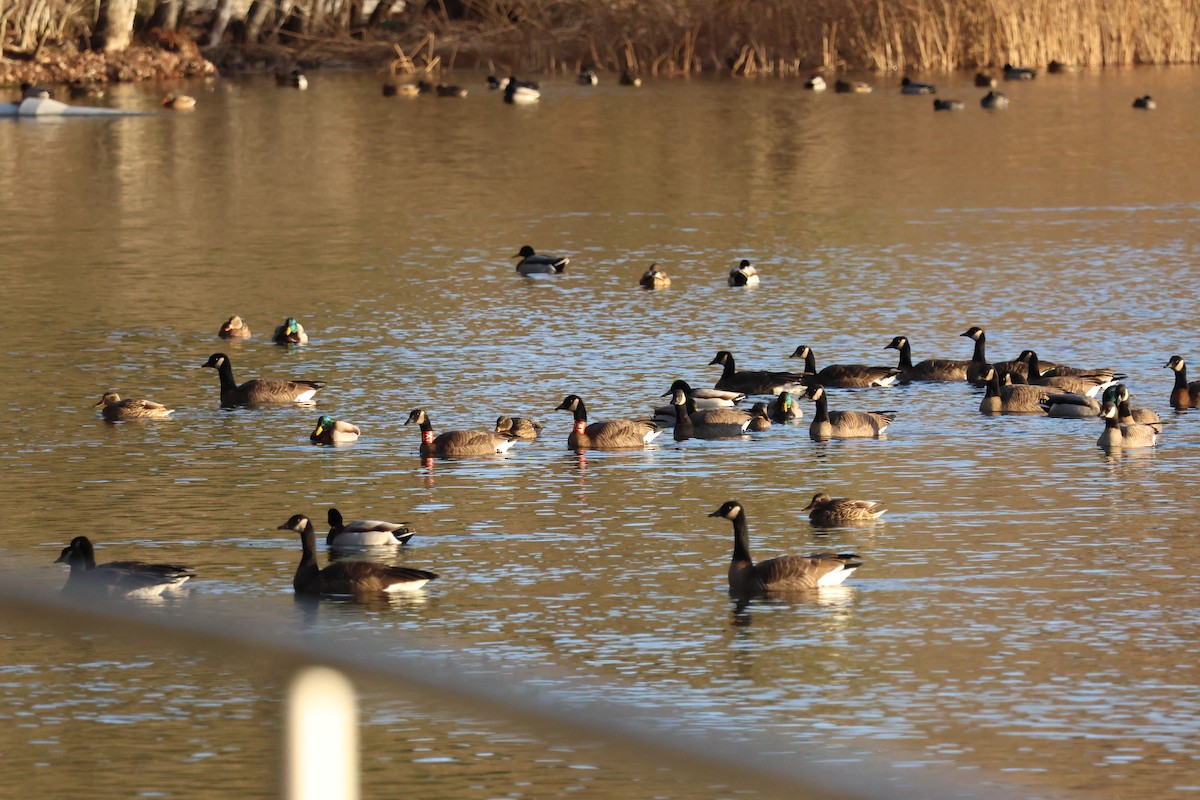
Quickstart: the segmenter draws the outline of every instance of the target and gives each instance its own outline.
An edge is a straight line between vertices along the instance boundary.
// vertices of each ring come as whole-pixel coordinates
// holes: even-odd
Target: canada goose
[[[592,70],[588,69],[584,69],[577,75],[576,82],[581,85],[594,86],[598,84],[599,80],[597,74]]]
[[[767,406],[767,416],[774,422],[785,423],[802,418],[803,411],[791,393],[787,391],[781,391]]]
[[[1098,446],[1102,448],[1137,448],[1153,446],[1157,439],[1157,431],[1152,425],[1136,424],[1121,424],[1118,419],[1119,412],[1117,406],[1111,403],[1105,403],[1100,415],[1105,419],[1105,428],[1097,441]]]
[[[685,380],[676,380],[661,397],[668,397],[677,389],[682,390],[689,401],[687,406],[691,412],[701,409],[732,408],[747,397],[743,393],[704,388],[694,389]],[[675,405],[656,406],[654,413],[654,422],[660,428],[671,428],[675,423]]]
[[[732,558],[728,572],[729,590],[732,595],[747,595],[774,592],[800,591],[840,585],[864,562],[855,554],[823,552],[802,557],[794,556],[781,556],[755,564],[749,551],[747,522],[743,506],[737,500],[729,500],[708,516],[729,519],[733,522],[734,540]]]
[[[300,533],[303,551],[293,579],[294,593],[313,595],[363,595],[417,590],[439,576],[434,573],[412,568],[385,565],[366,561],[350,560],[337,561],[322,569],[317,565],[314,529],[311,520],[303,514],[296,514],[277,529]]]
[[[1072,392],[1048,392],[1039,404],[1051,417],[1066,418],[1090,418],[1099,416],[1102,404],[1094,398],[1086,395]]]
[[[649,290],[664,289],[671,285],[671,278],[659,267],[657,263],[652,263],[640,279],[639,284],[642,288]]]
[[[1156,109],[1156,103],[1149,94],[1134,99],[1132,106],[1135,109],[1152,110]]]
[[[544,274],[561,274],[569,263],[569,258],[549,255],[538,255],[530,245],[524,245],[514,257],[521,259],[516,265],[516,271],[521,275]]]
[[[862,412],[856,411],[828,411],[825,388],[820,383],[807,387],[806,396],[815,402],[816,407],[814,419],[810,424],[810,437],[815,440],[822,440],[832,438],[877,438],[883,434],[896,416],[895,412],[887,411]]]
[[[768,406],[766,402],[760,401],[754,404],[750,410],[751,420],[748,431],[753,432],[760,432],[768,430],[772,427],[772,422],[768,414]]]
[[[827,88],[827,83],[822,75],[817,74],[812,76],[805,82],[804,87],[806,89],[814,91],[825,91]]]
[[[1131,395],[1126,385],[1122,383],[1106,388],[1103,395],[1103,402],[1116,404],[1118,408],[1118,421],[1122,424],[1144,424],[1154,426],[1157,432],[1162,433],[1162,421],[1159,415],[1151,409],[1142,408],[1132,409],[1130,403]]]
[[[389,81],[383,84],[382,89],[382,95],[385,97],[416,97],[420,94],[420,90],[415,84],[409,83],[397,83]]]
[[[751,286],[757,286],[761,282],[756,269],[749,260],[743,259],[738,266],[730,270],[728,278],[728,285],[732,287]]]
[[[1200,405],[1200,381],[1187,382],[1186,363],[1181,355],[1173,355],[1163,367],[1173,369],[1175,376],[1175,381],[1170,397],[1170,405],[1178,411]]]
[[[873,87],[869,84],[861,81],[848,81],[839,79],[835,83],[835,93],[870,93]]]
[[[976,87],[989,88],[993,88],[997,85],[997,81],[992,75],[980,72],[975,75],[974,84]]]
[[[900,374],[900,369],[883,366],[869,366],[861,364],[836,364],[827,366],[819,371],[816,368],[815,355],[810,347],[801,344],[788,358],[801,358],[805,361],[804,378],[827,387],[844,388],[887,387],[894,384]]]
[[[356,520],[345,524],[339,510],[331,507],[326,515],[330,529],[326,538],[326,545],[333,548],[346,547],[389,546],[406,544],[415,533],[404,524],[378,520]]]
[[[994,91],[989,91],[981,100],[981,106],[985,109],[1004,109],[1008,107],[1009,103],[1008,97],[1002,93]]]
[[[318,420],[316,426],[309,436],[311,442],[321,444],[338,444],[354,442],[360,437],[361,432],[358,426],[342,420],[335,420],[327,415],[322,415]]]
[[[285,73],[276,73],[275,77],[277,85],[281,86],[294,88],[300,90],[304,90],[308,88],[308,79],[299,67],[296,67]]]
[[[504,103],[512,105],[524,105],[538,102],[540,98],[540,91],[533,86],[525,84],[510,76],[504,90]]]
[[[963,101],[948,99],[933,99],[933,110],[938,111],[961,111],[965,110],[965,104]]]
[[[521,417],[510,417],[501,415],[497,418],[494,429],[495,433],[506,433],[518,439],[528,440],[537,439],[544,425],[532,419]]]
[[[996,367],[989,365],[984,374],[986,393],[980,404],[979,411],[983,414],[1010,413],[1045,413],[1043,403],[1047,400],[1049,393],[1044,387],[1021,384],[1001,386],[999,373]]]
[[[926,94],[931,95],[936,93],[936,89],[935,85],[931,83],[914,81],[906,76],[902,80],[901,85],[902,93],[910,95],[922,95]]]
[[[457,85],[450,85],[438,84],[435,88],[436,95],[441,98],[462,98],[468,96],[468,89]]]
[[[304,344],[308,342],[309,338],[302,325],[295,318],[289,317],[282,324],[276,327],[273,336],[272,341],[277,344]]]
[[[1124,375],[1116,375],[1111,368],[1080,368],[1067,365],[1062,363],[1048,362],[1037,357],[1037,353],[1029,348],[1021,352],[1016,360],[1028,366],[1036,357],[1039,371],[1042,377],[1061,376],[1081,376],[1085,377],[1100,374],[1111,375],[1123,380]],[[1027,370],[1026,378],[1032,373]]]
[[[324,388],[323,382],[302,380],[297,381],[260,379],[250,380],[240,385],[236,383],[228,356],[223,353],[213,353],[203,367],[216,369],[219,373],[221,401],[223,405],[278,403],[308,403],[320,389]]]
[[[1035,351],[1028,351],[1028,384],[1033,385],[1052,387],[1074,393],[1095,397],[1104,389],[1116,382],[1113,371],[1107,368],[1067,375],[1046,374],[1041,371],[1038,357]]]
[[[809,505],[800,510],[809,512],[810,522],[820,526],[834,526],[845,523],[875,520],[887,512],[886,507],[879,503],[845,498],[832,498],[828,493],[816,493]]]
[[[688,438],[718,438],[737,437],[745,434],[751,423],[751,417],[748,412],[734,408],[712,408],[698,411],[685,389],[674,387],[663,396],[670,395],[675,412],[674,437],[676,441],[682,441]]]
[[[510,434],[476,430],[455,430],[447,431],[435,437],[433,428],[426,412],[419,408],[411,411],[405,425],[416,423],[420,425],[421,435],[420,455],[424,457],[433,456],[459,457],[472,456],[484,456],[504,453],[514,445],[516,439]]]
[[[239,315],[232,315],[220,328],[218,334],[219,338],[230,339],[250,338],[252,334],[250,330]]]
[[[1013,382],[1024,383],[1028,370],[1028,363],[1019,360],[991,363],[986,359],[986,335],[982,328],[973,326],[959,336],[971,338],[975,342],[972,358],[968,364],[966,376],[967,381],[977,386],[984,386],[988,382],[985,376],[988,368],[994,366],[998,376],[1005,371],[1013,373],[1019,379]]]
[[[149,400],[133,398],[122,399],[117,392],[106,392],[94,407],[101,409],[102,416],[109,421],[139,419],[163,419],[168,417],[175,411],[160,404]]]
[[[642,84],[640,77],[636,76],[626,69],[622,71],[619,81],[620,85],[631,87],[640,87]]]
[[[1010,81],[1015,81],[1032,80],[1036,78],[1037,73],[1036,69],[1027,67],[1015,67],[1010,64],[1006,63],[1003,68],[1004,79]]]
[[[184,94],[178,94],[174,92],[170,92],[161,99],[161,105],[167,109],[181,111],[194,109],[196,105],[196,101],[194,97]]]
[[[122,561],[96,565],[93,546],[86,536],[76,536],[62,552],[54,563],[67,563],[71,570],[62,591],[66,595],[138,598],[158,597],[165,591],[173,591],[196,574],[186,566],[162,564],[150,564],[138,561]]]
[[[926,359],[914,365],[911,358],[911,348],[909,340],[904,336],[897,336],[883,349],[894,349],[899,351],[899,379],[901,383],[918,382],[935,382],[960,381],[966,378],[970,362],[966,360],[938,359]]]
[[[640,448],[650,443],[663,432],[650,420],[617,419],[597,422],[588,425],[586,408],[582,399],[573,394],[567,396],[555,410],[566,410],[574,413],[574,423],[572,431],[568,438],[568,448],[573,450],[592,449],[613,449]]]
[[[777,394],[782,391],[798,391],[803,385],[803,376],[798,373],[761,371],[737,371],[733,355],[729,351],[721,350],[708,365],[723,365],[723,373],[714,386],[720,390],[743,393],[747,395],[762,394]]]

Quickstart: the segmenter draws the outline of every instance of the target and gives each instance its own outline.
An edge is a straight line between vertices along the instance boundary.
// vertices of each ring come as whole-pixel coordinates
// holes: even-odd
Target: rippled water
[[[546,686],[578,699],[626,703],[682,732],[735,741],[765,734],[785,761],[821,742],[844,760],[931,780],[1012,781],[1023,795],[1158,796],[1199,792],[1200,692],[1193,475],[1200,460],[1195,412],[1169,413],[1169,355],[1200,361],[1196,334],[1200,119],[1195,69],[1145,69],[1060,76],[1004,87],[1014,101],[1006,113],[932,114],[927,101],[880,88],[870,96],[811,95],[792,82],[654,81],[639,91],[551,82],[539,107],[510,109],[481,87],[464,100],[383,100],[374,76],[318,74],[305,94],[254,79],[200,87],[196,113],[116,120],[0,123],[0,192],[7,431],[0,453],[10,507],[0,531],[7,558],[55,588],[64,576],[51,561],[73,534],[92,534],[102,558],[142,557],[194,564],[200,575],[182,608],[264,616],[284,627],[356,630],[378,644],[483,658],[507,682],[547,668]],[[5,784],[48,796],[77,790],[87,779],[72,751],[111,767],[113,791],[179,794],[176,784],[221,775],[218,791],[271,792],[278,669],[256,675],[96,636],[78,643],[13,624],[5,676]],[[969,325],[984,326],[993,359],[1034,347],[1044,359],[1121,369],[1137,399],[1171,421],[1155,450],[1107,455],[1095,447],[1098,422],[976,414],[980,394],[963,383],[832,392],[831,407],[898,410],[886,440],[811,442],[806,420],[738,441],[663,441],[642,452],[573,454],[564,448],[570,416],[552,410],[567,392],[583,395],[594,418],[646,414],[672,380],[715,381],[714,352],[729,348],[745,368],[796,368],[784,358],[802,343],[827,362],[892,363],[891,336],[909,335],[915,357],[970,357]],[[640,777],[491,723],[421,708],[429,724],[414,727],[411,707],[379,688],[365,733],[367,793],[381,794],[403,774],[440,797],[610,793],[645,778],[646,794],[680,792],[671,779]],[[306,619],[289,598],[298,544],[277,526],[297,511],[322,519],[331,504],[356,517],[406,518],[420,533],[391,559],[443,575],[416,599],[367,607],[332,601]],[[755,555],[854,550],[867,562],[841,590],[735,610],[724,593],[730,526],[705,515],[733,496],[746,503]],[[421,463],[408,411],[425,407],[437,428],[486,427],[502,412],[544,421],[545,437],[494,459]],[[227,351],[239,378],[296,376],[327,381],[316,408],[221,409],[208,354]],[[817,531],[799,510],[818,489],[887,503],[885,520],[869,527]],[[106,425],[90,407],[109,388],[176,407],[170,422]],[[572,256],[565,276],[520,279],[509,257],[523,244]],[[306,437],[321,412],[358,422],[365,436],[351,447],[314,448]],[[292,314],[313,338],[292,351],[269,344],[270,329]],[[761,288],[730,290],[723,274],[743,256],[760,266]],[[655,260],[675,279],[667,292],[640,292],[636,279]],[[232,312],[248,320],[254,339],[222,343],[214,332]],[[149,107],[157,95],[122,86],[111,102]],[[965,74],[941,80],[944,96],[976,97]],[[1153,114],[1132,112],[1131,97],[1149,92],[1160,102]]]

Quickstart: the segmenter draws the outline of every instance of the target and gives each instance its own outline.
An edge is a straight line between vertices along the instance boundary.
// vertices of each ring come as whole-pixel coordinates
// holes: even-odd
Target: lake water
[[[1078,73],[1001,86],[1013,101],[1005,113],[984,113],[968,74],[940,78],[941,96],[967,100],[964,113],[933,113],[929,98],[902,96],[889,78],[867,96],[806,93],[796,81],[652,80],[639,90],[548,80],[539,106],[508,108],[471,73],[467,99],[383,99],[377,75],[313,73],[309,92],[278,89],[269,77],[182,86],[200,99],[195,112],[94,121],[0,121],[0,236],[7,431],[0,449],[8,511],[0,521],[6,563],[52,596],[66,576],[53,559],[74,534],[92,535],[101,560],[136,558],[192,564],[199,574],[185,600],[145,609],[152,618],[255,624],[320,647],[323,634],[351,636],[372,654],[478,667],[481,691],[530,690],[542,704],[619,709],[663,726],[662,740],[753,744],[764,762],[797,763],[819,749],[828,771],[877,770],[909,796],[1156,797],[1200,795],[1200,546],[1195,531],[1200,415],[1170,412],[1168,357],[1183,354],[1200,378],[1200,160],[1200,73],[1191,67]],[[277,788],[279,694],[289,670],[107,634],[62,630],[16,613],[5,615],[0,783],[19,796],[268,796]],[[798,369],[786,356],[804,343],[825,363],[893,363],[892,336],[908,335],[915,357],[969,358],[968,326],[984,326],[994,360],[1032,347],[1045,359],[1121,370],[1139,403],[1170,421],[1154,450],[1103,453],[1098,421],[978,415],[980,392],[963,383],[831,391],[831,407],[899,411],[885,440],[812,442],[805,420],[737,441],[659,441],[643,452],[576,454],[565,449],[571,416],[551,410],[570,392],[584,396],[593,419],[646,415],[674,378],[710,386],[716,350],[731,349],[742,368]],[[541,734],[368,682],[364,687],[364,794],[377,797],[403,786],[428,797],[732,796],[738,788],[604,757]],[[299,544],[278,526],[297,511],[321,521],[334,504],[348,516],[409,520],[419,534],[390,560],[442,574],[415,599],[364,605],[334,600],[303,612],[290,595]],[[735,609],[725,591],[731,526],[705,516],[731,497],[745,503],[756,557],[827,550],[858,552],[866,564],[840,590]],[[501,412],[540,418],[545,434],[500,458],[422,463],[409,411],[421,406],[439,429],[488,427]],[[300,377],[327,381],[315,408],[221,409],[209,354],[227,351],[238,377]],[[875,526],[817,531],[800,511],[816,490],[884,502],[891,510]],[[91,407],[109,388],[178,409],[168,422],[105,424]],[[511,256],[523,245],[572,257],[565,275],[537,280],[515,275]],[[365,435],[351,447],[312,447],[306,436],[323,412],[358,423]],[[105,102],[151,110],[168,87],[121,86]],[[270,331],[295,315],[313,338],[291,351],[270,344]],[[742,257],[759,266],[760,288],[728,289],[724,275]],[[669,291],[645,293],[636,281],[652,260],[675,279]],[[235,312],[256,332],[248,341],[219,341],[216,329]],[[1159,100],[1152,114],[1129,108],[1145,92]]]

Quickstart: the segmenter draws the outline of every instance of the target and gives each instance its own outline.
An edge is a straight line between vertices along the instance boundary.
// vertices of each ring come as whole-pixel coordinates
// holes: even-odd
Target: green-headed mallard
[[[313,443],[322,444],[339,444],[355,442],[360,436],[362,431],[357,425],[341,420],[334,420],[331,416],[323,415],[318,419],[315,427],[309,437]]]
[[[301,324],[295,318],[289,317],[283,323],[275,328],[272,341],[277,344],[287,345],[290,344],[304,344],[308,342],[309,338]]]

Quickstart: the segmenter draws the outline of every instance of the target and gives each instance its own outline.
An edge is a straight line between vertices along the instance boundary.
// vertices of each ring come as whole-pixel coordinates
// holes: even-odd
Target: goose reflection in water
[[[735,596],[731,622],[734,628],[749,628],[752,623],[751,606],[794,606],[807,605],[831,608],[846,608],[847,612],[822,618],[823,627],[845,628],[849,621],[850,604],[856,593],[855,587],[848,585],[839,585],[813,590],[770,594],[765,596]],[[768,611],[764,609],[763,613],[779,613],[775,610]]]

